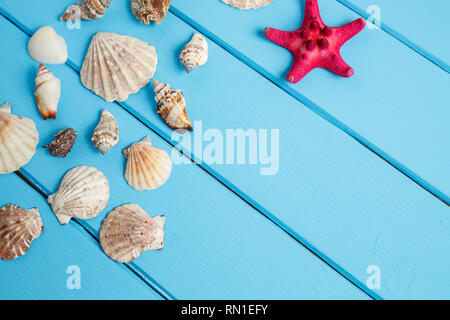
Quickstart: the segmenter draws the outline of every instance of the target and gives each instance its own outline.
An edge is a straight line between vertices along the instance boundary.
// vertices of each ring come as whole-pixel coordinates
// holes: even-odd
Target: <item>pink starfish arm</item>
[[[359,18],[343,26],[334,28],[336,31],[338,42],[339,42],[339,46],[341,46],[347,41],[364,29],[365,25],[365,19],[361,18]]]
[[[320,66],[340,76],[345,77],[350,77],[354,74],[354,70],[344,61],[340,55],[334,55],[329,59],[325,59],[321,61]]]
[[[294,60],[293,67],[292,65],[291,69],[287,75],[287,79],[289,82],[296,83],[302,79],[313,69],[314,69],[314,65],[309,61],[306,60],[301,57],[295,57]]]
[[[265,36],[271,41],[289,50],[290,50],[292,41],[294,37],[292,37],[292,33],[296,32],[294,31],[285,31],[279,30],[272,28],[266,28],[264,32]]]
[[[305,3],[305,10],[304,21],[308,20],[312,18],[312,19],[316,18],[321,21],[321,18],[318,4],[318,0],[306,0]]]

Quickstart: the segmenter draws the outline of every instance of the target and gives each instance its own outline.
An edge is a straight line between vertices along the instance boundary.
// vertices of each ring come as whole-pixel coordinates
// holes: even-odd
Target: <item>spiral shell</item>
[[[103,222],[100,231],[100,243],[105,253],[112,259],[118,262],[125,263],[132,261],[141,255],[144,251],[151,250],[159,250],[163,248],[164,242],[164,234],[165,216],[158,216],[151,218],[138,204],[126,204],[115,209],[109,213]]]
[[[157,112],[166,123],[170,127],[175,130],[186,130],[191,131],[193,130],[191,122],[187,114],[186,109],[186,104],[185,99],[183,93],[179,90],[174,90],[168,85],[154,79],[154,84],[155,100],[157,103]]]
[[[138,21],[142,23],[148,24],[153,21],[157,24],[161,23],[167,14],[171,4],[171,0],[132,0],[131,3],[132,12],[138,20]]]
[[[11,114],[11,109],[10,104],[6,103],[0,107],[0,174],[7,174],[11,172],[16,171],[29,162],[35,153],[39,138],[38,131],[36,130],[35,123],[30,119],[14,115]]]
[[[103,154],[104,154],[114,146],[118,143],[119,137],[119,130],[118,125],[113,115],[106,110],[103,110],[100,121],[95,129],[91,140],[96,148]]]
[[[64,225],[68,223],[71,218],[87,219],[95,217],[105,208],[109,200],[109,184],[106,178],[102,172],[94,167],[86,166],[79,166],[68,171],[65,175],[56,193],[48,197],[48,201],[60,224]]]
[[[195,33],[190,41],[186,45],[183,49],[180,55],[180,59],[187,72],[189,73],[198,67],[207,63],[208,57],[208,45],[205,39],[201,34]]]
[[[13,204],[8,204],[0,209],[0,259],[7,260],[12,260],[25,254],[28,250],[32,241],[40,236],[43,231],[43,224],[38,209],[34,208],[29,210],[25,210]]]
[[[274,1],[272,0],[220,0],[223,2],[233,7],[246,10],[247,9],[253,9],[262,7],[267,5]]]
[[[68,7],[65,12],[60,18],[63,21],[88,20],[92,20],[100,18],[104,15],[106,11],[112,0],[82,0]]]
[[[53,73],[48,70],[43,64],[40,64],[35,82],[36,85],[35,96],[39,110],[44,119],[46,120],[49,118],[55,119],[61,91],[61,87],[60,80],[54,77]]]
[[[108,102],[116,101],[123,101],[127,99],[129,95],[137,92],[148,83],[155,73],[157,64],[157,55],[154,47],[141,40],[131,37],[108,32],[100,32],[95,35],[91,42],[80,72],[81,80],[84,86],[103,98]]]
[[[158,188],[166,182],[170,175],[172,167],[172,162],[165,150],[151,146],[151,141],[150,137],[146,137],[142,141],[135,143],[123,151],[124,155],[127,159],[127,163],[125,169],[124,176],[130,186],[137,190],[150,190]]]

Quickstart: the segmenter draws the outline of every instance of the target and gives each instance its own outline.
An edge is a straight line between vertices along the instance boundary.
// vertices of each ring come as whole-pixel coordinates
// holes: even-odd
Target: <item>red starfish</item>
[[[302,25],[297,31],[283,31],[270,28],[265,28],[265,36],[271,41],[289,50],[294,56],[294,62],[290,71],[287,76],[287,80],[293,83],[297,83],[308,73],[312,70],[318,67],[324,68],[343,77],[349,77],[354,74],[354,70],[344,62],[340,54],[340,49],[344,43],[360,32],[365,27],[365,20],[361,18],[340,27],[330,27],[324,24],[321,18],[317,0],[306,0],[305,7],[305,17]]]

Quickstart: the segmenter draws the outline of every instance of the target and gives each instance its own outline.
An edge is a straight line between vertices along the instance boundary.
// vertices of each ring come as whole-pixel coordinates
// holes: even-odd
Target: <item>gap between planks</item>
[[[210,176],[238,197],[245,203],[265,217],[277,227],[290,236],[294,240],[326,264],[341,276],[372,299],[377,300],[383,300],[383,298],[368,288],[359,280],[335,262],[291,228],[283,222],[227,179],[207,165],[200,165],[197,161],[172,144],[169,137],[155,127],[138,112],[127,103],[114,101],[119,106],[168,144],[175,149]],[[51,193],[30,174],[24,170],[21,170],[21,178],[30,185],[44,197]],[[14,25],[29,37],[32,35],[31,30],[16,19],[4,9],[0,6],[0,15]],[[65,65],[79,76],[78,66],[68,59]],[[81,221],[76,222],[82,227],[97,240],[98,240]],[[130,263],[135,269],[139,269],[141,274],[151,279],[151,277],[138,267],[132,263]],[[159,293],[152,285],[155,280],[151,280],[148,284]],[[167,292],[166,296],[176,299]]]

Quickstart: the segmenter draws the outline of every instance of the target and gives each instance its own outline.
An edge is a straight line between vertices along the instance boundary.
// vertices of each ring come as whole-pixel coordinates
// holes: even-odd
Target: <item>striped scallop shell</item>
[[[30,119],[11,114],[11,109],[10,104],[6,103],[0,107],[0,174],[7,174],[11,172],[16,171],[29,162],[35,153],[39,139],[39,135],[34,122]]]
[[[43,224],[38,209],[34,208],[29,210],[25,210],[13,204],[8,204],[0,209],[0,259],[7,260],[12,260],[25,254],[28,250],[32,241],[40,236],[43,231]]]
[[[180,55],[180,59],[183,65],[188,73],[200,66],[206,64],[208,57],[208,45],[204,37],[198,33],[195,33],[191,40],[189,42],[183,49]]]
[[[172,167],[172,163],[170,158],[165,150],[158,148],[152,146],[150,137],[146,137],[142,141],[135,143],[123,151],[124,155],[127,159],[127,163],[125,169],[124,176],[130,186],[137,190],[150,190],[158,188],[166,182],[170,175]]]
[[[159,250],[163,248],[164,242],[164,234],[165,216],[158,216],[151,218],[141,207],[136,204],[126,204],[115,209],[109,213],[103,222],[100,231],[100,243],[105,253],[112,259],[118,262],[125,263],[132,261],[141,255],[144,251],[151,250]]]
[[[113,115],[106,110],[103,110],[100,121],[95,129],[91,140],[96,148],[103,154],[104,154],[119,142],[119,128],[116,120]]]
[[[68,7],[65,12],[60,18],[63,21],[88,20],[92,20],[100,18],[104,15],[106,11],[112,0],[82,0]]]
[[[138,20],[138,21],[142,23],[148,24],[153,21],[157,24],[161,23],[167,14],[171,4],[171,0],[131,0],[131,5],[132,11],[135,16]]]
[[[262,7],[267,5],[274,1],[272,0],[220,0],[223,2],[229,5],[239,9],[253,9]]]
[[[108,181],[102,172],[94,167],[86,166],[79,166],[68,171],[65,175],[56,193],[48,197],[48,201],[59,222],[63,225],[67,224],[71,218],[87,219],[95,217],[105,208],[109,200],[109,185]]]
[[[129,95],[137,92],[148,83],[150,79],[155,74],[157,63],[157,56],[155,48],[147,43],[138,39],[109,32],[98,32],[93,38],[91,42],[80,72],[81,80],[84,86],[103,98],[108,102],[116,101],[123,101],[127,99]]]

